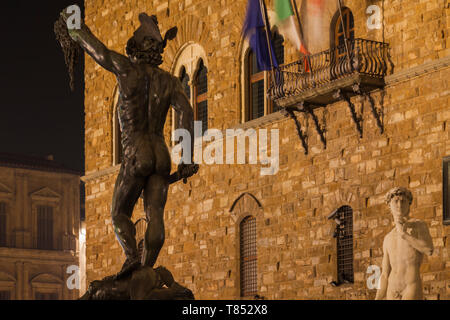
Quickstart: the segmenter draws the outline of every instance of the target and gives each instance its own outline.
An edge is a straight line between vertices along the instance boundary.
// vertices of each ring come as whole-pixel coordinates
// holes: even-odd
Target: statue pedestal
[[[88,290],[79,300],[195,300],[194,296],[191,290],[182,286],[175,281],[170,271],[161,266],[155,269],[144,266],[139,266],[125,275],[121,275],[120,277],[112,276],[107,277],[102,280],[93,281],[89,286]]]

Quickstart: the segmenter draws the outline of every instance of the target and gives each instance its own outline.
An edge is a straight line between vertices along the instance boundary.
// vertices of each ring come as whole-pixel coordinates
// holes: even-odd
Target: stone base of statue
[[[194,296],[191,290],[182,286],[175,281],[170,271],[161,266],[155,269],[140,265],[124,274],[116,275],[107,277],[99,281],[93,281],[89,286],[88,290],[79,300],[195,300]]]

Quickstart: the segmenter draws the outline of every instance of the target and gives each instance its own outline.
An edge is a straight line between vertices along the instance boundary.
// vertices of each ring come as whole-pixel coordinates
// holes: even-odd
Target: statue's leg
[[[145,184],[145,177],[135,177],[130,175],[124,165],[122,165],[116,181],[113,195],[111,215],[115,234],[127,257],[127,261],[130,262],[138,259],[138,254],[135,236],[136,234],[136,230],[131,218],[135,204],[139,197]]]
[[[142,264],[146,266],[153,267],[156,261],[165,239],[164,220],[164,209],[166,202],[169,185],[167,176],[156,174],[150,176],[144,190],[144,207],[149,223],[145,234],[144,249]]]

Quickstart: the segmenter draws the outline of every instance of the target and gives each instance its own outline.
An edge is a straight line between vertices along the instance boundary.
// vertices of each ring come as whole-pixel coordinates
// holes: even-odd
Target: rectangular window
[[[56,293],[46,293],[36,292],[35,295],[35,300],[58,300],[58,294]]]
[[[250,121],[258,118],[264,116],[264,107],[266,95],[264,91],[264,82],[265,80],[264,71],[261,71],[258,67],[256,56],[251,50],[248,57],[248,73],[249,77],[248,90],[248,108],[246,111],[245,120]]]
[[[261,117],[264,116],[264,101],[265,97],[264,86],[264,80],[260,80],[252,83],[251,92],[251,98],[252,106],[251,104],[252,113],[251,115],[252,119],[256,119]],[[262,72],[262,76],[264,75]]]
[[[9,291],[0,291],[0,300],[11,300],[11,292]]]
[[[241,297],[249,297],[257,294],[257,253],[256,230],[256,219],[250,215],[242,221],[240,225],[240,273],[241,293]]]
[[[4,247],[7,246],[7,235],[6,237],[7,229],[7,207],[5,202],[0,202],[0,247]]]
[[[443,165],[443,221],[445,225],[450,225],[450,178],[449,174],[450,168],[450,157],[446,157],[448,158],[444,158]]]
[[[38,249],[49,250],[55,249],[53,247],[53,208],[49,206],[38,206],[37,211],[37,245]]]
[[[208,108],[207,104],[206,95],[205,96],[205,100],[201,101],[197,101],[197,121],[202,121],[202,133],[204,134],[208,129]]]
[[[337,240],[337,275],[338,277],[337,282],[334,282],[335,285],[340,285],[346,283],[354,283],[353,258],[353,212],[351,207],[347,206],[343,206],[337,210],[336,216],[334,217],[335,221],[339,221],[336,227],[334,236]]]

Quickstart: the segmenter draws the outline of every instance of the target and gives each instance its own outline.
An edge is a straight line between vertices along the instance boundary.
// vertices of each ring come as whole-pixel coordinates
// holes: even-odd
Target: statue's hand
[[[83,23],[81,20],[79,26],[75,25],[71,27],[68,23],[69,18],[73,16],[73,15],[77,13],[73,9],[71,10],[68,9],[71,7],[73,6],[69,6],[62,10],[60,14],[66,24],[67,29],[70,36],[73,40],[77,40],[76,39],[77,32],[76,31],[83,27]],[[71,22],[74,23],[74,21]]]
[[[69,6],[67,7],[61,11],[60,16],[64,18],[63,19],[66,23],[68,19],[72,14],[68,13],[68,10]]]
[[[178,171],[180,175],[181,178],[183,179],[184,183],[187,183],[187,179],[197,173],[199,169],[199,165],[197,164],[185,164],[183,163],[178,165]]]
[[[406,235],[406,225],[403,223],[398,222],[395,224],[395,228],[398,234],[403,238],[404,235]]]

